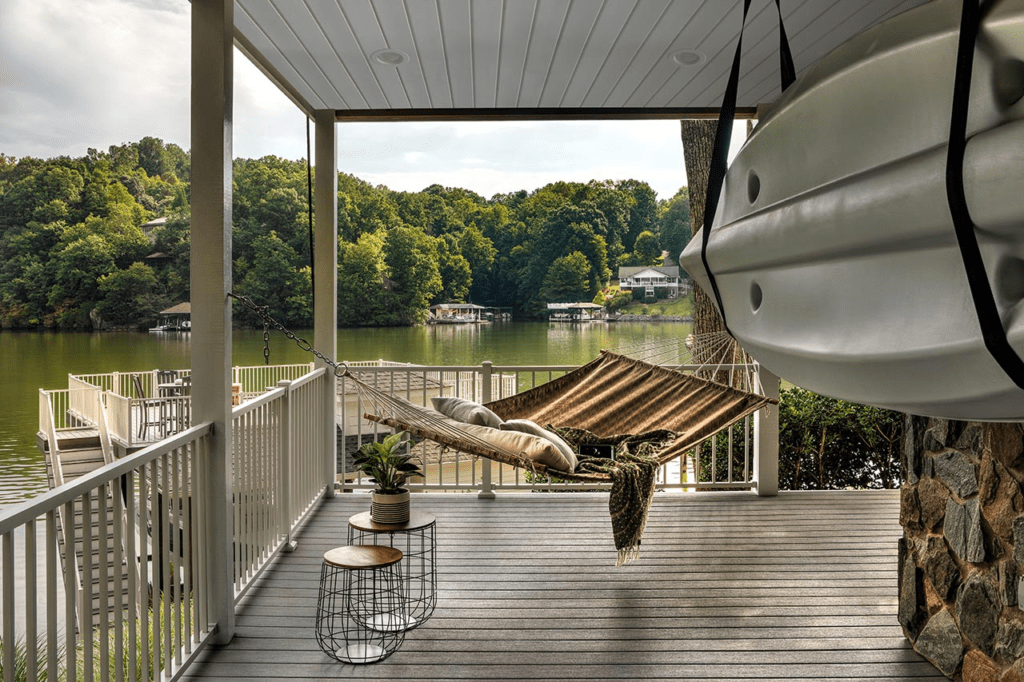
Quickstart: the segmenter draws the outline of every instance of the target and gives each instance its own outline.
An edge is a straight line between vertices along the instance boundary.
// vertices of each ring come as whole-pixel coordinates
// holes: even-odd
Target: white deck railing
[[[329,458],[325,451],[323,399],[327,375],[324,369],[317,369],[294,381],[281,381],[273,390],[232,410],[233,532],[235,553],[233,574],[237,599],[241,597],[272,556],[281,548],[291,546],[291,530],[308,512],[323,492],[323,463]]]
[[[5,679],[13,679],[16,643],[20,642],[27,656],[26,679],[37,679],[45,672],[47,679],[155,679],[160,669],[168,679],[194,655],[214,626],[207,619],[206,566],[206,528],[201,479],[196,474],[198,461],[202,460],[211,428],[204,423],[1,513],[0,601]],[[80,564],[81,579],[73,578]]]
[[[419,405],[430,406],[430,397],[453,395],[481,402],[503,398],[547,382],[577,368],[573,366],[498,366],[485,362],[478,366],[411,366],[349,365],[350,369],[360,380]],[[750,488],[755,485],[753,423],[751,415],[713,438],[706,440],[682,458],[664,465],[659,472],[658,487],[665,490],[739,488]],[[426,477],[409,485],[411,490],[473,490],[488,494],[493,490],[547,490],[592,488],[596,486],[572,482],[555,482],[533,476],[524,470],[442,448],[428,441],[421,441],[412,448]],[[353,382],[340,378],[339,383],[338,423],[342,426],[342,437],[339,441],[339,471],[342,489],[371,489],[374,485],[348,465],[352,453],[362,445],[391,433],[390,429],[361,417],[369,409],[360,398]],[[700,368],[695,365],[680,365],[673,368],[687,373]],[[723,366],[724,370],[734,369],[751,370],[750,366]]]
[[[28,656],[27,678],[128,680],[173,679],[180,675],[216,626],[210,615],[215,598],[208,593],[209,553],[219,547],[205,507],[218,497],[205,487],[203,463],[212,437],[209,423],[191,427],[0,514],[0,661],[6,679],[13,679],[17,647]],[[330,374],[301,365],[308,373],[292,381],[283,380],[259,398],[232,409],[232,520],[229,541],[234,548],[233,594],[236,603],[275,554],[292,546],[291,535],[324,493],[324,464],[327,460],[323,400]],[[69,414],[72,394],[81,390],[96,398],[100,387],[40,392],[40,427],[50,443],[57,443],[59,430],[53,416]],[[109,437],[104,412],[98,408],[100,441]],[[113,401],[134,401],[107,391],[108,411]]]

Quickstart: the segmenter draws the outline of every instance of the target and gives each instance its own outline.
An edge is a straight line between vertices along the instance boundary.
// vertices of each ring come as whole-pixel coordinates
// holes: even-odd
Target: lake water
[[[3,384],[0,414],[0,506],[21,501],[47,490],[43,457],[35,445],[38,428],[38,389],[67,389],[67,374],[143,371],[159,368],[177,369],[190,367],[189,334],[0,332],[0,374]],[[443,325],[402,328],[343,329],[338,332],[338,357],[351,361],[380,359],[431,365],[470,365],[488,360],[502,365],[541,365],[582,364],[596,356],[601,349],[613,349],[642,358],[641,347],[680,344],[690,330],[690,324],[649,322],[570,324],[527,322],[498,323],[475,325]],[[233,365],[263,365],[263,331],[243,330],[233,333]],[[291,364],[311,361],[312,356],[281,335],[272,331],[270,364]]]

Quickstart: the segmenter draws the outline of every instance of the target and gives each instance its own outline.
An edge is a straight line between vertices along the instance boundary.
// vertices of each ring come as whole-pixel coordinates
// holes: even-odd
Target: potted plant
[[[414,456],[407,452],[407,446],[411,441],[403,438],[406,434],[402,432],[386,436],[382,442],[376,441],[364,444],[354,455],[353,463],[357,470],[368,476],[377,488],[372,492],[371,509],[371,520],[377,523],[388,524],[400,524],[409,522],[409,491],[403,487],[408,477],[423,475],[417,464],[411,461]]]

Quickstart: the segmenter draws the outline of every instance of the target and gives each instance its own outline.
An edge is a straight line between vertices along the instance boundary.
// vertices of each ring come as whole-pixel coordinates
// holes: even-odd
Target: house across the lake
[[[621,290],[642,290],[646,297],[667,298],[674,298],[688,293],[688,282],[680,276],[680,269],[678,265],[670,266],[623,266],[619,268],[619,285]]]

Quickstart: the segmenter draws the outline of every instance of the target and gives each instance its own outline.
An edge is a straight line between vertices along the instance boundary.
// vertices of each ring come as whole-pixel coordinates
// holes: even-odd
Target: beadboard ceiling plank
[[[252,2],[239,2],[239,10],[235,12],[235,30],[242,33],[250,45],[257,50],[262,57],[267,60],[296,93],[316,108],[329,108],[324,100],[314,87],[313,88],[294,63],[287,58],[276,41],[274,36],[268,33],[270,20],[264,15],[274,12],[273,8],[263,2],[258,1]]]

